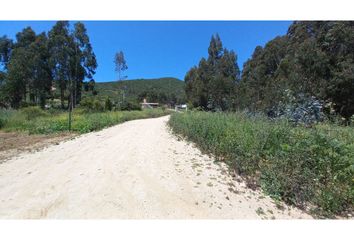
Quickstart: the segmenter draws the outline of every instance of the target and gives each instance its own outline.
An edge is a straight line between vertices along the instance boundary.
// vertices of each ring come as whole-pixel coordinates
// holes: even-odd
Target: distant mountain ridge
[[[144,98],[151,102],[168,103],[184,103],[185,101],[184,81],[171,77],[163,77],[165,78],[147,79],[136,79],[119,81],[103,82],[96,82],[95,88],[98,92],[97,96],[100,98],[104,98],[108,97],[115,101],[122,101],[123,99],[129,101],[140,102]],[[85,92],[84,95],[90,95],[90,92]]]

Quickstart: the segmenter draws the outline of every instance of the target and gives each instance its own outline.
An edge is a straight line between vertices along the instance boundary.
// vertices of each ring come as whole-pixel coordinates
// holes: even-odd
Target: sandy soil
[[[43,135],[32,134],[30,135],[26,133],[18,132],[6,132],[0,131],[0,164],[8,160],[22,152],[30,152],[37,151],[51,145],[60,143],[62,141],[70,139],[77,135],[76,133],[70,133],[66,132],[57,134]]]
[[[195,218],[201,219],[210,218],[272,219],[311,218],[310,216],[296,209],[285,206],[279,209],[271,199],[260,192],[248,189],[243,182],[230,176],[225,165],[221,163],[216,163],[190,144],[172,135],[166,126],[169,116],[159,118],[131,121],[97,132],[89,133],[33,153],[23,153],[0,165],[0,218],[132,218],[139,219],[144,218],[155,219],[180,218],[184,219]]]

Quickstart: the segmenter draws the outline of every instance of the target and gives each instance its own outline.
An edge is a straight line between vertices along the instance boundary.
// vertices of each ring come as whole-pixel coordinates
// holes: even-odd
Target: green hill
[[[141,79],[129,80],[110,82],[97,82],[95,85],[95,89],[98,93],[97,96],[101,99],[108,97],[115,101],[121,101],[123,98],[128,101],[140,102],[144,98],[146,98],[148,102],[171,103],[184,103],[185,99],[184,82],[178,79],[174,78],[159,78],[157,79]],[[92,93],[83,91],[83,96],[92,96]]]

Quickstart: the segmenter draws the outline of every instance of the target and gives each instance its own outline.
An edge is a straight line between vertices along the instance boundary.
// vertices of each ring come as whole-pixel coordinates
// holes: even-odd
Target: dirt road
[[[83,135],[57,145],[53,145],[34,153],[22,153],[0,165],[0,218],[139,218],[184,218],[239,218],[244,219],[273,218],[311,218],[297,209],[276,207],[270,198],[257,191],[248,190],[242,182],[235,181],[227,172],[225,165],[215,163],[191,144],[177,138],[170,133],[166,124],[168,117],[131,121],[96,132]]]

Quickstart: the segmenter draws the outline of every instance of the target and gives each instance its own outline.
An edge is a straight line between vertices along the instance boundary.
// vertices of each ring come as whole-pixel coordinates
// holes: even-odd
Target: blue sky
[[[262,45],[277,36],[285,34],[291,22],[286,21],[175,21],[83,21],[87,29],[98,62],[98,66],[94,79],[99,82],[117,80],[117,75],[114,70],[113,58],[116,51],[122,50],[126,58],[128,69],[125,73],[129,79],[144,78],[173,77],[183,79],[186,73],[192,66],[197,65],[201,57],[207,57],[207,51],[212,33],[218,33],[225,47],[236,52],[238,56],[238,63],[241,69],[243,64],[251,55],[256,45]],[[0,21],[0,36],[5,35],[14,39],[17,32],[21,31],[24,27],[31,26],[37,33],[50,30],[55,23],[54,21]]]

